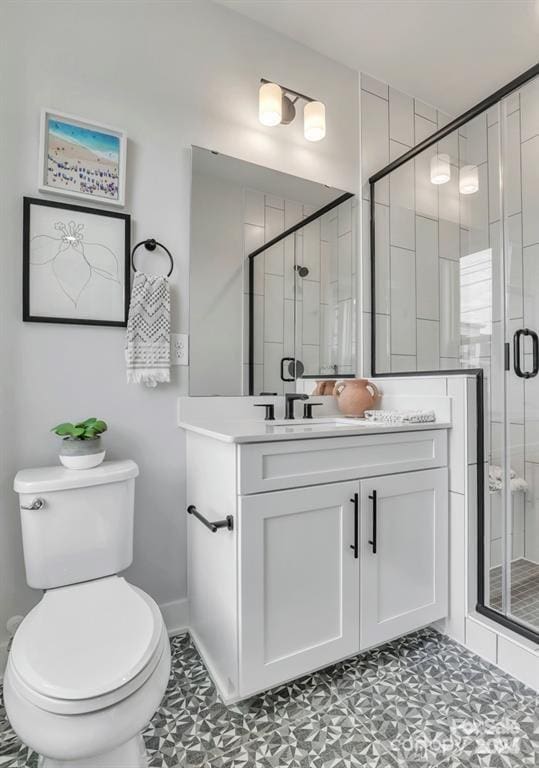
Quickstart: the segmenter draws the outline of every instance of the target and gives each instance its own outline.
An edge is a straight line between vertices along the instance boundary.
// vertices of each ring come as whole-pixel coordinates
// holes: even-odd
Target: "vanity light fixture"
[[[431,158],[430,169],[430,178],[432,184],[439,185],[449,182],[451,177],[450,158],[448,154],[436,154]]]
[[[259,120],[263,125],[272,127],[281,123],[282,117],[282,107],[283,95],[281,87],[277,84],[264,81],[259,90]]]
[[[475,165],[465,165],[460,169],[459,184],[459,190],[461,194],[466,195],[476,193],[479,188],[478,167]]]
[[[322,102],[316,101],[312,101],[305,104],[304,111],[304,135],[307,140],[314,141],[318,141],[324,138],[326,133],[325,114],[325,106]]]
[[[262,79],[259,91],[259,119],[262,124],[267,126],[286,125],[291,123],[296,116],[296,102],[301,99],[306,102],[304,109],[304,137],[310,141],[318,141],[324,138],[326,134],[325,107],[323,103],[284,86]]]

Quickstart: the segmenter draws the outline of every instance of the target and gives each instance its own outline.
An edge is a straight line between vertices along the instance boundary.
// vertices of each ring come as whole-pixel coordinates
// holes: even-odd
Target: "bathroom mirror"
[[[298,388],[298,379],[355,376],[356,318],[356,199],[350,193],[194,146],[192,160],[190,279],[190,357],[189,390],[191,396],[281,394]]]

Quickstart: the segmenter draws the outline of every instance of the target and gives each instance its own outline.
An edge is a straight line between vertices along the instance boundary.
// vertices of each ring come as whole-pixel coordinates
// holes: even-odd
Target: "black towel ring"
[[[161,243],[157,241],[153,238],[150,238],[145,240],[141,241],[135,245],[132,251],[131,258],[131,265],[134,272],[137,272],[134,262],[135,253],[140,246],[144,245],[147,250],[151,252],[155,250],[157,246],[164,250],[168,256],[170,263],[170,269],[167,275],[168,278],[171,275],[174,267],[174,263],[173,258],[168,248]]]

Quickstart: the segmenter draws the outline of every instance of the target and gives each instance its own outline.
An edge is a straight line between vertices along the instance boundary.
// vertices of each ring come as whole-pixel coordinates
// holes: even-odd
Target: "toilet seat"
[[[120,577],[114,576],[93,581],[49,590],[38,605],[27,615],[16,633],[10,655],[10,663],[14,679],[21,694],[41,709],[62,714],[78,714],[102,709],[129,696],[149,678],[161,659],[167,639],[161,614],[152,598]]]

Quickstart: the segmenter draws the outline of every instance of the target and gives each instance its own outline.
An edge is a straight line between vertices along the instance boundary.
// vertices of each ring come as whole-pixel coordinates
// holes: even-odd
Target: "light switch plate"
[[[187,334],[171,333],[171,365],[181,365],[186,366],[189,364],[188,343],[189,338]]]

